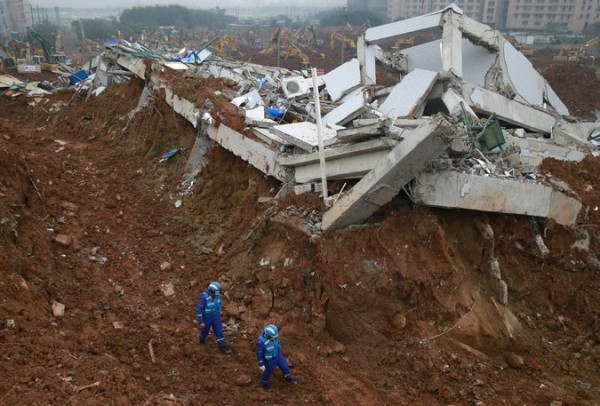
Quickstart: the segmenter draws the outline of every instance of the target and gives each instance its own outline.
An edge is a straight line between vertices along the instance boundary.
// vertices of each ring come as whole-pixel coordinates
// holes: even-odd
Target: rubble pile
[[[342,192],[333,199],[324,199],[329,209],[323,214],[323,231],[362,223],[402,191],[408,191],[415,203],[432,206],[470,209],[548,217],[563,224],[575,224],[582,204],[537,176],[537,167],[545,157],[577,161],[596,152],[596,146],[587,139],[597,126],[597,122],[572,122],[567,108],[547,82],[518,50],[498,32],[464,15],[455,4],[429,15],[367,29],[357,42],[357,57],[320,76],[315,69],[298,71],[220,59],[210,51],[214,39],[199,51],[183,49],[171,54],[159,54],[138,43],[119,42],[87,63],[89,73],[76,82],[77,92],[98,94],[105,88],[136,76],[145,80],[146,88],[137,107],[143,107],[150,94],[160,90],[169,104],[199,131],[198,143],[215,142],[296,192],[320,190],[325,197]],[[440,39],[392,52],[377,45],[437,32]],[[396,70],[401,80],[393,86],[378,85],[375,67],[379,62]],[[328,190],[327,181],[346,181],[344,190]],[[200,170],[194,164],[186,177],[188,186]],[[207,86],[221,88],[209,96],[195,90]],[[437,188],[440,179],[454,187]],[[522,190],[534,198],[523,197],[517,190]]]

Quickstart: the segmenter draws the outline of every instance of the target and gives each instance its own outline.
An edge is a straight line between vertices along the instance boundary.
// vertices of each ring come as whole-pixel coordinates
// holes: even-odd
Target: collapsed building
[[[595,153],[596,146],[588,139],[599,123],[571,121],[567,107],[527,59],[501,33],[464,15],[461,9],[453,4],[441,11],[368,29],[357,41],[357,57],[326,73],[298,71],[225,60],[213,56],[208,48],[167,56],[158,55],[138,44],[121,43],[108,48],[87,65],[94,74],[77,83],[78,89],[85,87],[97,94],[107,87],[136,76],[147,82],[138,105],[142,109],[157,90],[174,110],[198,129],[198,136],[188,158],[189,171],[182,183],[181,193],[189,193],[202,166],[207,149],[215,142],[282,184],[281,193],[323,192],[327,207],[320,222],[310,228],[327,231],[362,223],[402,192],[415,203],[426,206],[518,214],[551,219],[562,225],[575,225],[583,207],[566,184],[538,175],[535,168],[547,157],[576,161]],[[193,82],[195,78],[222,78],[236,84],[218,93],[244,115],[243,129],[231,124],[232,117],[218,111],[210,100],[196,100],[174,84],[178,77]],[[438,39],[400,50],[385,50],[381,44],[402,38],[435,33]],[[381,64],[398,72],[398,83],[387,87],[378,84],[376,64]],[[328,197],[327,180],[343,181],[344,185],[334,196]]]

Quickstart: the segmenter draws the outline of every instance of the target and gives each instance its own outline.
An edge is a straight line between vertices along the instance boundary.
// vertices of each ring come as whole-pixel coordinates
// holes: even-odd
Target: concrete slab
[[[165,89],[165,99],[166,103],[170,105],[176,113],[180,114],[183,117],[193,125],[196,126],[197,118],[199,114],[199,111],[194,104],[186,99],[179,96],[173,93],[172,89],[164,85],[158,85]]]
[[[212,126],[208,126],[208,134],[210,138],[235,155],[241,158],[265,174],[273,177],[283,182],[285,181],[279,170],[279,166],[276,160],[277,153],[261,143],[249,138],[238,132],[222,124],[218,127]]]
[[[584,159],[586,155],[585,153],[572,148],[564,147],[554,144],[553,141],[549,140],[530,138],[522,138],[516,137],[506,134],[505,137],[508,145],[515,145],[519,147],[521,151],[521,163],[537,166],[546,158],[551,157],[559,160],[572,161],[578,162]]]
[[[503,49],[505,62],[507,67],[507,74],[513,85],[515,91],[528,103],[532,105],[539,106],[543,106],[543,94],[546,85],[544,80],[534,68],[530,61],[509,42],[505,41]]]
[[[450,88],[442,94],[442,100],[448,111],[451,116],[459,118],[462,120],[462,112],[463,108],[472,122],[479,119],[470,107],[468,102],[454,89]],[[462,101],[462,107],[460,106]]]
[[[589,145],[587,138],[592,132],[595,128],[600,127],[600,122],[582,122],[574,123],[561,120],[556,125],[553,130],[553,137],[559,130],[567,134],[574,139]]]
[[[399,21],[370,28],[365,31],[365,39],[368,44],[375,44],[384,40],[400,36],[404,34],[416,34],[434,30],[435,31],[440,31],[440,21],[442,14],[445,10],[451,9],[456,13],[463,14],[462,10],[453,3],[444,9],[428,14]]]
[[[465,96],[473,110],[483,112],[487,114],[496,113],[497,117],[503,120],[531,130],[535,132],[550,133],[556,121],[555,117],[548,113],[541,111],[522,103],[517,102],[494,92],[469,84],[465,84],[463,90]]]
[[[128,70],[136,74],[140,79],[145,79],[145,74],[146,66],[143,59],[134,58],[129,56],[121,56],[117,59],[117,63]]]
[[[317,125],[310,122],[301,122],[299,123],[277,125],[271,128],[271,132],[274,133],[291,145],[295,145],[308,152],[312,152],[318,145],[318,138]],[[336,130],[322,126],[321,133],[323,142],[335,138],[337,133]]]
[[[325,173],[328,179],[351,179],[361,177],[372,169],[381,160],[385,158],[391,149],[397,145],[398,141],[392,140],[388,138],[379,138],[381,139],[372,140],[341,147],[336,147],[328,148],[324,151],[326,163],[325,166]],[[317,180],[321,180],[321,172],[319,156],[318,152],[308,154],[298,154],[287,157],[278,156],[278,163],[282,166],[287,166],[295,168],[294,175],[294,179],[296,183],[304,183]]]
[[[242,74],[238,73],[233,70],[220,65],[214,64],[208,65],[208,72],[211,76],[231,79],[239,83],[244,81],[245,79]]]
[[[582,206],[580,202],[561,193],[547,186],[533,183],[527,183],[511,180],[466,174],[458,172],[447,171],[432,173],[422,173],[418,175],[411,189],[412,199],[418,203],[429,206],[449,208],[457,208],[483,211],[526,215],[530,216],[550,218],[562,225],[571,225],[575,223]]]
[[[257,106],[263,106],[264,103],[260,95],[256,89],[253,90],[241,96],[232,99],[231,103],[239,107],[241,106],[247,109],[252,109]]]
[[[498,32],[494,30],[489,26],[467,16],[462,15],[460,29],[464,38],[468,38],[478,43],[495,52],[499,51],[498,38]]]
[[[323,230],[334,230],[354,224],[361,224],[384,205],[388,203],[411,180],[426,167],[429,161],[436,158],[444,152],[452,139],[460,129],[451,123],[442,115],[436,115],[427,123],[416,128],[409,137],[401,142],[393,149],[345,195],[338,200],[331,208],[324,213],[322,225]]]
[[[249,125],[261,127],[272,127],[278,124],[277,122],[269,118],[266,118],[264,108],[262,105],[253,109],[246,110],[245,121]]]
[[[322,117],[322,121],[323,125],[334,124],[345,124],[355,118],[357,114],[361,112],[365,107],[365,102],[363,92],[364,88],[358,88],[344,98],[344,102]]]
[[[462,49],[462,78],[467,82],[483,87],[485,84],[485,77],[489,70],[493,65],[496,59],[496,54],[481,46],[473,44],[467,39],[462,39],[461,43]],[[438,72],[442,70],[441,45],[441,40],[437,40],[405,49],[401,52],[406,55],[408,59],[408,66],[409,72],[418,68]]]
[[[332,101],[337,101],[345,94],[356,87],[360,85],[361,81],[360,65],[359,64],[358,59],[354,58],[322,76],[322,80],[325,82],[327,90],[330,96]]]
[[[377,110],[387,117],[393,117],[414,118],[416,111],[424,104],[429,93],[438,77],[438,72],[436,72],[420,69],[415,69],[403,78],[401,82],[394,86],[392,90],[386,99]]]
[[[185,71],[189,69],[190,67],[184,63],[180,62],[163,62],[163,64],[171,69],[179,71]]]
[[[286,142],[281,138],[272,132],[267,128],[255,127],[257,128],[253,128],[253,133],[263,141],[270,145],[291,145]]]
[[[569,111],[566,105],[562,101],[552,88],[546,80],[545,83],[546,96],[549,102],[560,115],[566,116],[570,115]]]

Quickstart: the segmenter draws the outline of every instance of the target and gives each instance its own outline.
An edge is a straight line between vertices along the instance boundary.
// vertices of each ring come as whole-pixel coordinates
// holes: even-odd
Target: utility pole
[[[85,40],[85,36],[84,25],[82,19],[80,17],[79,22],[80,29],[81,37],[81,39],[83,45]]]

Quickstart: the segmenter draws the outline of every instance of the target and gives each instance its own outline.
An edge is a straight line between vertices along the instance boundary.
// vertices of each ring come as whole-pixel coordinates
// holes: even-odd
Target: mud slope
[[[600,380],[600,303],[598,270],[600,159],[587,159],[578,165],[549,160],[543,167],[544,173],[566,181],[590,211],[577,231],[529,218],[414,207],[403,195],[366,225],[311,238],[298,230],[297,221],[319,221],[322,209],[318,196],[289,197],[281,202],[270,201],[280,186],[219,147],[214,147],[192,195],[178,195],[187,157],[196,136],[194,129],[159,100],[133,114],[143,83],[131,81],[87,100],[59,94],[41,101],[0,99],[0,340],[3,349],[0,367],[0,404],[12,405],[306,404],[466,404],[598,404]],[[281,326],[283,347],[300,385],[288,387],[279,374],[273,377],[273,393],[260,392],[253,349],[257,334],[267,321]],[[193,314],[196,300],[209,281],[219,279],[226,288],[224,321],[233,356],[220,356],[213,340],[200,348]],[[501,306],[489,263],[494,260],[508,288],[508,305]],[[173,158],[159,164],[161,154],[175,148],[185,149]],[[55,302],[66,306],[63,318],[52,314]],[[536,241],[538,233],[549,253],[545,255]]]

